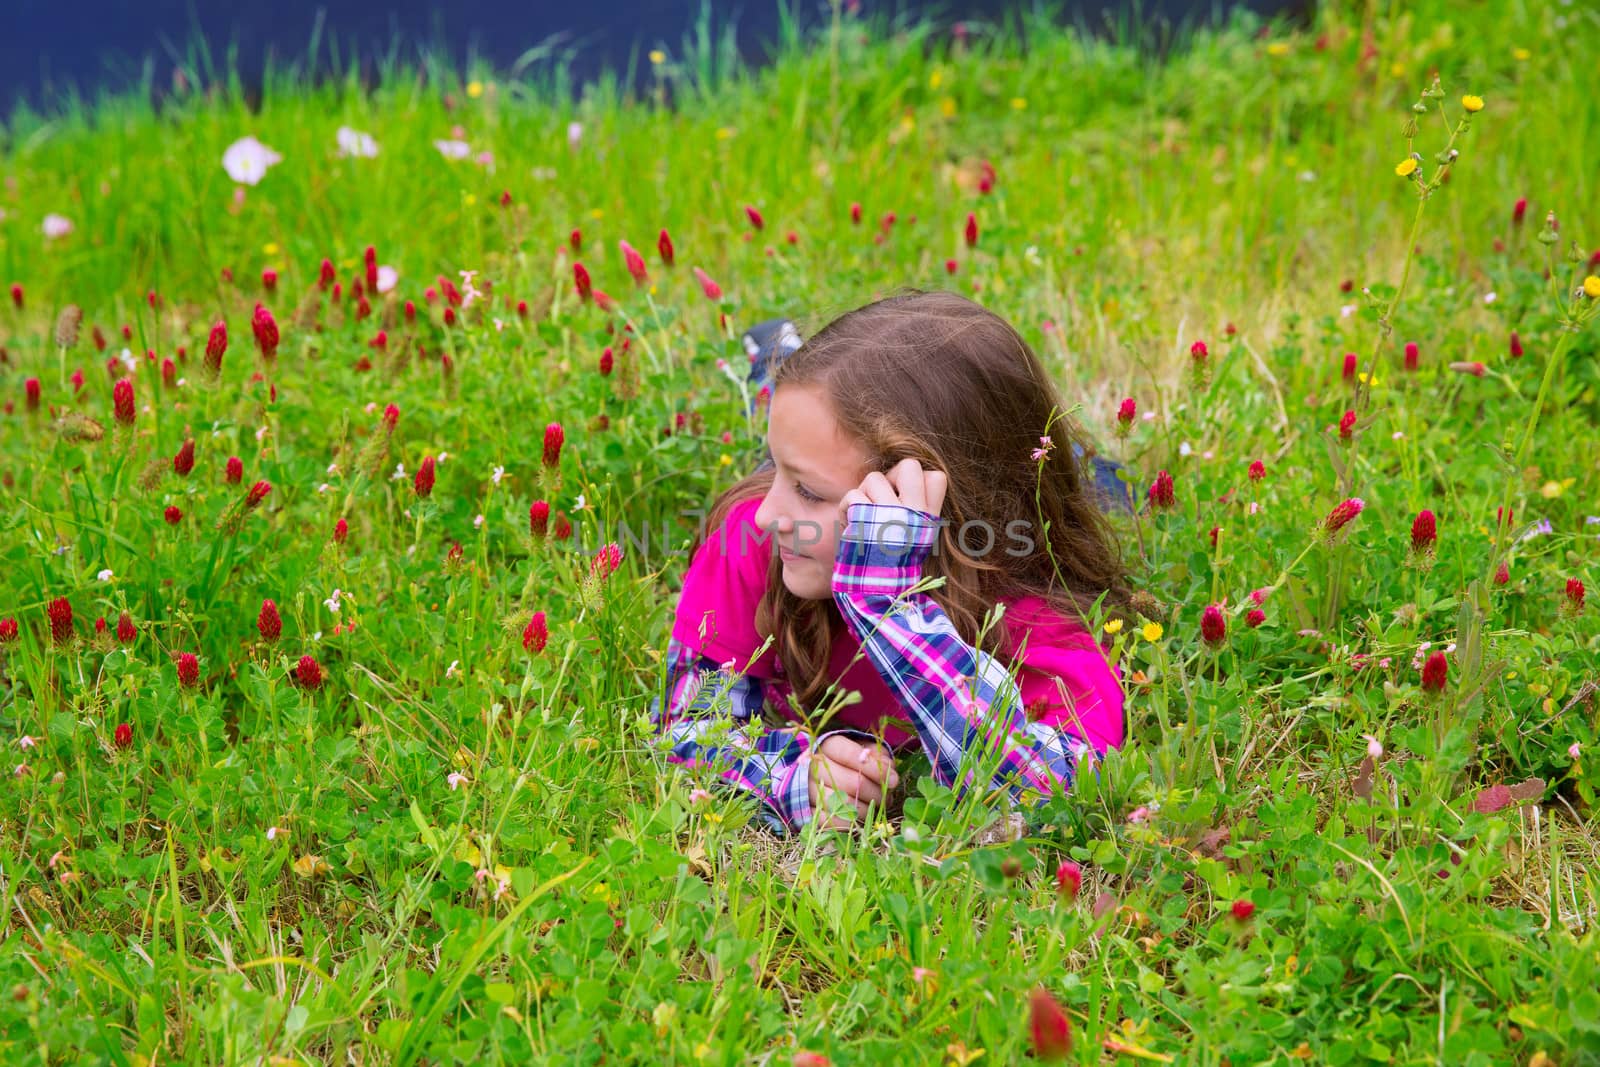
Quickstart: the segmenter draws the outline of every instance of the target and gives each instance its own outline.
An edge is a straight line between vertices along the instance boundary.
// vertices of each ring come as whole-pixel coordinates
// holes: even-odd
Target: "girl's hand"
[[[886,473],[874,471],[865,477],[858,488],[848,491],[840,501],[840,529],[847,528],[849,507],[854,503],[893,504],[939,516],[948,486],[948,476],[940,470],[924,470],[916,459],[909,457],[900,461]]]
[[[866,818],[870,806],[883,812],[885,795],[899,784],[892,754],[880,745],[864,745],[843,735],[828,736],[813,752],[810,763],[809,795],[813,810],[826,829],[848,829],[855,817]],[[850,804],[841,815],[832,814],[829,798],[835,794],[842,795]]]

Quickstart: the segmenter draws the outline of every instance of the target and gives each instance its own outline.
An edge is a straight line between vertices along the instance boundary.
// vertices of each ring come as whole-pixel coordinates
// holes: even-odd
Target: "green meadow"
[[[324,39],[248,93],[225,56],[190,47],[133,92],[14,110],[0,132],[0,1050],[22,1063],[1004,1064],[1051,1056],[1070,1063],[1575,1065],[1600,1062],[1600,278],[1598,12],[1585,2],[1325,3],[1300,27],[1236,17],[1155,45],[1134,19],[1087,34],[1038,17],[950,27],[846,12],[805,33],[789,21],[768,65],[746,67],[710,19],[638,59],[645,90],[610,76],[573,95],[547,48],[504,71],[393,48],[379,65],[352,65]],[[786,314],[808,335],[838,313],[904,287],[955,289],[1009,318],[1037,350],[1101,452],[1124,463],[1137,510],[1116,520],[1139,599],[1135,620],[1087,619],[1123,672],[1130,743],[1024,821],[918,778],[900,816],[849,832],[772,837],[747,801],[665,760],[648,718],[697,511],[762,458],[765,416],[749,407],[744,328]],[[1066,1015],[1070,1048],[1038,1042],[1040,1004]],[[646,278],[629,275],[622,241],[644,256]],[[613,574],[594,557],[612,540],[623,550]]]

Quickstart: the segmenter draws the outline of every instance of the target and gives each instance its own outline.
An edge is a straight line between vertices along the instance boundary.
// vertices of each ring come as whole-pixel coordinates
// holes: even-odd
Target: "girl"
[[[713,764],[727,781],[758,798],[768,825],[781,832],[816,820],[838,828],[878,807],[900,780],[895,759],[920,745],[941,784],[971,783],[971,765],[992,745],[1002,752],[994,787],[1046,795],[1069,787],[1081,764],[1124,741],[1123,701],[1119,680],[1082,621],[1096,603],[1120,616],[1128,598],[1119,552],[1078,457],[1085,453],[1079,429],[1060,415],[1061,401],[1036,355],[1007,321],[955,293],[910,291],[845,313],[773,365],[767,440],[771,461],[722,493],[708,518],[709,537],[692,548],[666,657],[665,688],[650,715],[670,741],[670,761]],[[756,720],[779,716],[788,723],[755,735]],[[805,724],[820,711],[834,712],[822,728]]]

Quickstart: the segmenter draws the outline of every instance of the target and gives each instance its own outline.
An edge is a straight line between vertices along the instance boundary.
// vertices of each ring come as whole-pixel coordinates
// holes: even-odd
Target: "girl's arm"
[[[762,818],[776,832],[799,828],[812,818],[809,790],[810,737],[800,729],[768,730],[752,741],[747,730],[759,719],[765,696],[760,680],[734,671],[732,661],[722,665],[671,637],[668,647],[665,670],[667,711],[663,715],[660,695],[652,704],[650,720],[670,741],[669,761],[692,767],[703,763],[715,767],[722,778],[763,802]],[[728,716],[712,709],[725,694],[731,703]]]
[[[961,640],[947,614],[925,592],[906,594],[920,579],[922,566],[936,541],[940,525],[935,515],[898,505],[855,503],[848,508],[849,523],[840,540],[831,590],[843,616],[885,682],[901,697],[940,783],[953,786],[962,758],[987,746],[996,735],[1003,755],[992,783],[1016,796],[1025,789],[1048,795],[1069,788],[1082,758],[1094,758],[1091,745],[1050,725],[1027,722],[1017,684],[999,661]],[[971,770],[959,790],[964,793],[973,780]]]

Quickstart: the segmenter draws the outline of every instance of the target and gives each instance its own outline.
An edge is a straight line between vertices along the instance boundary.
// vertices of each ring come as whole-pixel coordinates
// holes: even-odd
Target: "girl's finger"
[[[836,762],[824,754],[820,760],[813,760],[819,784],[840,791],[857,800],[881,801],[883,793],[879,784],[859,771]]]
[[[821,755],[843,767],[858,771],[882,787],[893,788],[898,782],[898,776],[895,772],[893,755],[877,744],[864,745],[842,735],[833,735],[824,740],[818,751]]]
[[[925,476],[926,496],[926,506],[922,510],[936,516],[941,514],[942,505],[948,488],[948,476],[944,471],[933,470],[927,472]]]
[[[919,462],[913,458],[908,457],[895,465],[889,473],[889,479],[898,493],[900,504],[917,511],[926,511],[927,497],[924,481],[924,472]]]
[[[864,478],[859,488],[868,498],[871,503],[878,504],[896,504],[900,502],[895,488],[883,472],[873,471]]]

